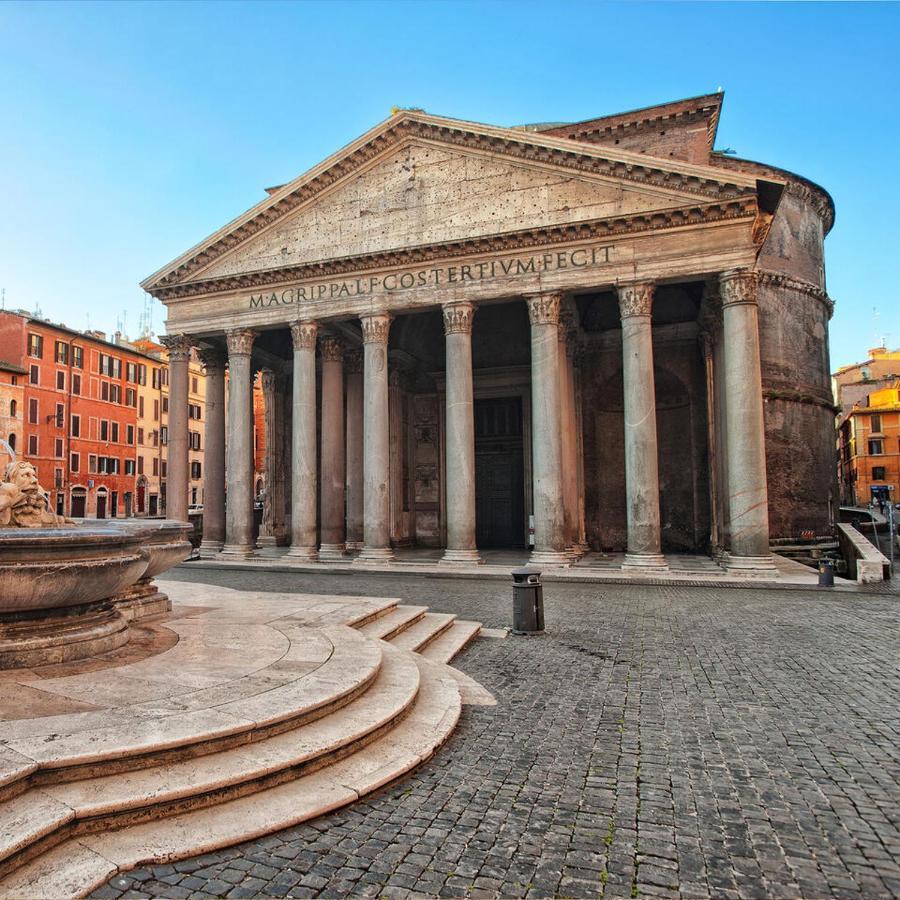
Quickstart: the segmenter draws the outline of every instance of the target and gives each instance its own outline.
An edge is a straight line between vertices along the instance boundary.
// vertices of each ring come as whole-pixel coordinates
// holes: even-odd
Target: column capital
[[[260,384],[261,388],[265,394],[270,396],[274,394],[276,387],[276,374],[271,368],[263,368],[260,372]]]
[[[359,349],[353,349],[345,352],[344,357],[346,370],[348,374],[361,374],[363,370],[363,352]]]
[[[651,282],[639,282],[641,283],[622,284],[617,286],[620,314],[622,319],[639,316],[650,316],[652,312],[652,305],[656,286]]]
[[[193,340],[189,335],[183,334],[176,334],[172,335],[165,335],[160,338],[160,342],[168,349],[168,362],[179,361],[185,361],[189,360],[191,350],[193,346]]]
[[[291,332],[294,350],[314,350],[318,331],[318,324],[314,321],[296,321],[291,324]]]
[[[738,305],[757,305],[758,274],[748,269],[734,269],[720,273],[719,278],[720,295],[723,307]]]
[[[216,372],[224,371],[227,363],[227,354],[218,347],[206,347],[198,348],[197,353],[205,374]]]
[[[526,296],[530,322],[532,326],[550,324],[558,324],[559,320],[562,294],[558,292],[552,292]]]
[[[256,332],[250,329],[234,329],[226,332],[226,339],[229,357],[240,356],[250,356],[252,351],[252,347],[256,336]]]
[[[319,339],[319,344],[320,350],[323,360],[340,362],[343,358],[344,350],[343,343],[337,338],[331,335],[322,335]]]
[[[362,334],[364,343],[371,343],[386,344],[388,340],[388,334],[392,316],[386,312],[378,312],[362,315],[360,318],[362,329]]]
[[[456,301],[442,305],[443,322],[445,334],[458,333],[471,334],[476,308],[474,304],[468,301]]]

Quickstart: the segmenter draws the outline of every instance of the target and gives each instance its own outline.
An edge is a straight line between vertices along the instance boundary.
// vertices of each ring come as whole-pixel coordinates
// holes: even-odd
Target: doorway
[[[96,515],[96,519],[106,519],[106,509],[107,497],[105,493],[98,492],[97,496]]]
[[[84,489],[73,489],[71,496],[71,518],[84,518],[86,505],[86,493]]]
[[[475,429],[476,511],[476,540],[478,548],[521,548],[525,546],[526,527],[524,507],[524,464],[522,399],[518,397],[476,399],[474,406]]]

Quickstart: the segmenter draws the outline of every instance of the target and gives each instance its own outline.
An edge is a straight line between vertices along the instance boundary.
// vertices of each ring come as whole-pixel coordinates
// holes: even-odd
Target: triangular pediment
[[[475,239],[525,229],[552,227],[569,223],[628,216],[744,197],[755,192],[752,179],[704,167],[683,164],[661,167],[661,162],[626,153],[615,155],[568,140],[406,113],[389,120],[305,175],[275,190],[259,205],[145,281],[143,286],[148,290],[330,260]]]

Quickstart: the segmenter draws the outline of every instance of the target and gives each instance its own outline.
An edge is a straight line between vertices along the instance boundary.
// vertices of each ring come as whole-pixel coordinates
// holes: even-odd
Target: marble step
[[[390,643],[401,649],[416,652],[421,652],[423,648],[450,627],[456,619],[455,615],[450,614],[426,613],[418,620],[391,638]]]
[[[266,735],[294,728],[341,708],[365,691],[377,677],[382,661],[381,645],[346,625],[318,628],[320,634],[331,638],[333,649],[325,661],[311,672],[302,670],[302,660],[298,660],[298,675],[285,683],[283,669],[291,666],[291,653],[303,657],[302,635],[300,631],[287,654],[278,661],[279,671],[266,680],[266,669],[254,674],[253,691],[241,697],[241,680],[185,694],[168,701],[139,704],[132,708],[146,717],[121,722],[114,708],[92,716],[82,715],[87,727],[48,739],[43,733],[6,740],[6,746],[37,763],[37,770],[23,770],[23,776],[32,784],[44,784],[133,770],[219,751],[261,739]]]
[[[372,686],[360,697],[334,713],[292,731],[229,750],[159,766],[31,790],[0,807],[0,876],[13,869],[35,844],[74,822],[77,826],[118,827],[120,823],[146,820],[219,803],[299,776],[305,770],[333,762],[350,752],[358,752],[367,741],[375,740],[388,729],[398,724],[414,703],[421,678],[414,655],[386,647],[381,671]]]
[[[481,623],[477,622],[461,620],[455,620],[450,626],[435,638],[426,644],[419,652],[426,658],[439,663],[448,663],[466,647],[472,640],[476,638],[481,630]]]
[[[460,715],[461,705],[458,687],[446,667],[414,655],[420,675],[419,691],[410,713],[384,735],[347,758],[289,782],[213,806],[100,833],[78,835],[30,861],[0,881],[0,898],[82,897],[115,873],[153,862],[174,861],[248,840],[303,822],[347,804],[405,774],[432,755],[450,735]]]
[[[374,639],[389,640],[422,618],[427,612],[428,608],[423,606],[399,605],[385,615],[373,620],[358,629],[367,636]]]

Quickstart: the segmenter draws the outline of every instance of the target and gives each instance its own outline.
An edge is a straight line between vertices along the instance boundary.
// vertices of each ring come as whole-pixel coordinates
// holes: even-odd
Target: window
[[[72,374],[72,394],[77,395],[81,395],[81,376],[78,374]]]
[[[870,439],[868,442],[868,455],[882,455],[884,452],[882,439]]]
[[[137,456],[137,470],[138,474],[143,475],[144,473],[144,459],[142,455]]]
[[[163,368],[160,375],[161,385],[164,386],[168,386],[169,382],[169,373],[168,368]]]
[[[159,389],[161,385],[160,374],[160,370],[156,368],[152,368],[152,387],[155,389]]]
[[[101,394],[100,399],[104,401],[109,401],[110,397],[110,384],[107,382],[101,382]]]
[[[111,442],[118,443],[119,441],[119,422],[111,422]]]
[[[155,448],[159,446],[159,434],[158,430],[154,430],[151,434],[152,444]]]
[[[134,426],[129,423],[126,427],[126,443],[133,446],[135,435]]]
[[[99,438],[101,441],[108,442],[109,438],[109,420],[100,420],[100,434]]]
[[[169,412],[169,400],[167,396],[162,398],[162,411],[164,414]]]
[[[55,413],[55,424],[57,428],[63,428],[65,420],[65,408],[63,403],[57,403]]]
[[[29,435],[28,440],[28,454],[35,457],[38,453],[38,439],[36,435]]]
[[[121,386],[113,384],[110,388],[110,401],[117,404],[121,404],[122,400],[122,393]]]
[[[56,376],[56,386],[57,390],[65,390],[65,372],[61,371],[57,371]]]
[[[137,394],[135,389],[131,388],[127,388],[125,392],[125,405],[132,407],[135,407],[137,404]]]
[[[126,365],[126,380],[131,383],[137,383],[137,364],[129,361]]]
[[[153,407],[153,417],[154,421],[159,421],[159,400],[154,398]]]
[[[42,358],[43,350],[43,336],[29,332],[28,345],[28,355],[34,358]]]
[[[80,454],[73,452],[70,458],[70,468],[71,472],[75,473],[79,473],[80,463]]]
[[[144,428],[137,428],[137,442],[140,446],[144,444]]]
[[[98,456],[97,460],[98,472],[100,474],[107,474],[107,468],[108,458],[104,456]]]
[[[63,341],[55,341],[55,351],[54,355],[57,363],[65,365],[68,364],[69,356],[69,345]]]
[[[167,461],[163,460],[161,464],[161,477],[167,477]]]
[[[14,399],[10,401],[9,411],[9,415],[14,418],[17,416],[17,401]]]
[[[138,397],[138,417],[143,418],[145,414],[144,409],[144,399],[143,395]]]
[[[201,472],[202,470],[200,461],[192,461],[191,464],[191,478],[194,480],[199,480],[201,477]]]
[[[80,415],[76,414],[71,415],[71,423],[70,432],[72,437],[80,437]]]
[[[29,371],[29,382],[32,384],[37,385],[40,383],[39,374],[39,367],[36,365],[31,365]]]
[[[152,472],[153,476],[158,476],[159,472],[159,461],[157,457],[153,457]]]
[[[164,445],[168,444],[168,426],[162,426],[160,430],[160,442]]]
[[[72,365],[76,368],[83,369],[84,365],[83,351],[82,347],[72,346]]]
[[[16,450],[16,441],[17,435],[14,433],[9,434],[7,440],[10,448],[14,453]]]
[[[201,406],[197,404],[189,404],[189,418],[197,420],[201,420]]]
[[[60,489],[63,485],[63,468],[55,468],[54,473],[54,480],[55,488]]]
[[[125,475],[134,475],[135,467],[135,461],[132,459],[125,459]]]
[[[56,438],[54,442],[54,456],[57,458],[63,458],[64,454],[63,444],[63,440],[60,438]]]
[[[38,399],[32,397],[29,401],[29,407],[28,420],[29,424],[37,424],[39,415]]]
[[[89,458],[88,463],[89,473],[97,473],[97,467],[98,457],[93,454],[89,454]]]
[[[885,481],[885,467],[881,466],[876,466],[872,468],[872,479],[875,481]]]
[[[191,378],[191,392],[195,394],[198,393],[198,378],[195,376]]]
[[[138,364],[138,383],[145,386],[147,382],[147,366],[144,364]]]
[[[189,439],[190,437],[190,449],[197,451],[201,450],[200,441],[200,437],[201,437],[199,432],[190,432]]]
[[[882,433],[882,422],[880,414],[872,414],[870,420],[870,427],[872,433]]]

